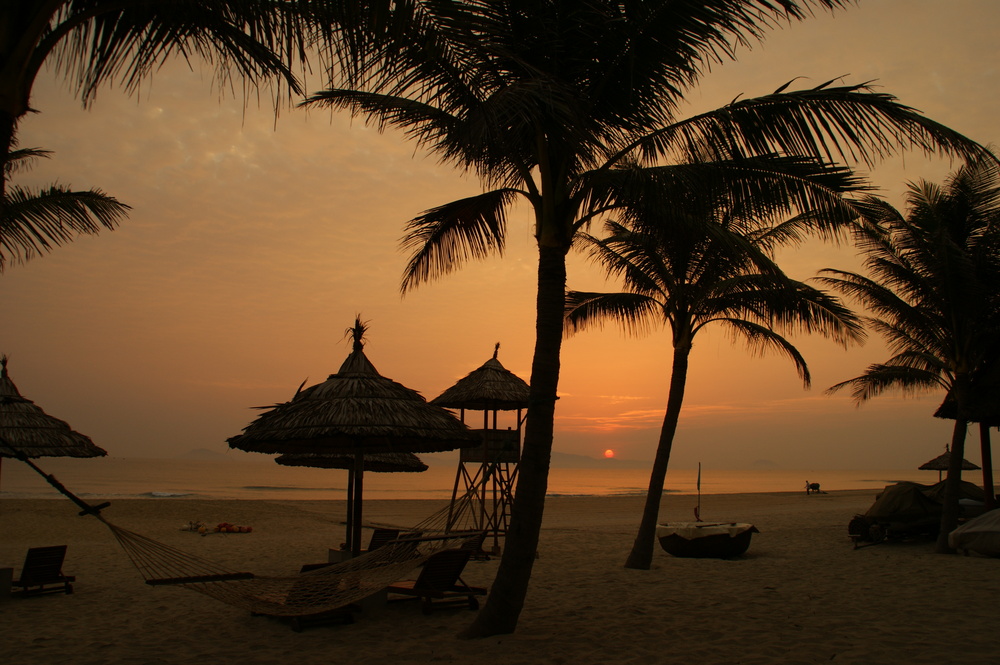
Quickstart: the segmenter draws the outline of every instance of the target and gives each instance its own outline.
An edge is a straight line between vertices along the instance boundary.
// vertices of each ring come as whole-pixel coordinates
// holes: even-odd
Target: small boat
[[[675,522],[657,525],[657,537],[663,549],[673,556],[689,558],[728,558],[739,557],[748,550],[753,533],[760,533],[754,525],[747,523],[725,522]]]

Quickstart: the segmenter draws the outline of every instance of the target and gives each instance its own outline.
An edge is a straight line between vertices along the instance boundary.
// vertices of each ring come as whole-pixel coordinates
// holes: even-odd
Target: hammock
[[[436,552],[470,543],[481,543],[483,535],[480,531],[462,529],[474,512],[474,488],[456,505],[446,506],[393,541],[352,559],[286,577],[261,576],[250,572],[236,571],[209,560],[173,547],[109,522],[99,512],[110,504],[91,506],[68,490],[51,475],[46,474],[26,457],[20,457],[58,490],[82,508],[80,515],[91,514],[106,525],[149,585],[173,585],[197,591],[220,601],[256,614],[275,616],[300,617],[329,612],[357,602],[389,586]]]

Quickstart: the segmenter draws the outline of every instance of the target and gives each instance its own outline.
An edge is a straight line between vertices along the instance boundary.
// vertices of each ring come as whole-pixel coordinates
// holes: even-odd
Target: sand
[[[1000,623],[995,604],[1000,594],[1000,559],[935,554],[931,543],[891,543],[854,550],[845,530],[849,519],[872,504],[871,492],[847,491],[808,496],[804,493],[702,496],[702,515],[707,519],[748,521],[760,528],[746,556],[737,560],[678,559],[657,548],[651,571],[623,569],[643,502],[640,497],[550,499],[526,605],[514,634],[472,641],[455,638],[474,616],[467,608],[449,609],[424,616],[416,603],[395,603],[364,613],[354,625],[319,626],[297,633],[280,621],[254,616],[185,589],[147,586],[107,529],[92,517],[78,517],[74,506],[65,500],[0,500],[0,565],[19,569],[27,547],[67,543],[66,573],[76,575],[75,593],[0,600],[0,662],[10,665],[46,663],[155,665],[160,663],[323,664],[340,662],[541,664],[557,663],[842,664],[995,664]],[[342,541],[342,501],[204,501],[180,499],[115,500],[104,514],[112,522],[231,567],[266,574],[292,574],[303,563],[325,560],[327,548]],[[435,501],[370,501],[365,504],[368,519],[412,525],[441,506]],[[179,530],[189,520],[253,525],[253,533],[203,536]],[[694,497],[666,497],[660,520],[690,520]],[[470,563],[464,576],[469,584],[490,586],[498,564],[495,560]]]

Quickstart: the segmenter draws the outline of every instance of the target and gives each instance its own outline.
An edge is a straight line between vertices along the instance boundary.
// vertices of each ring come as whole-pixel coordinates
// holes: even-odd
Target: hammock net
[[[459,499],[403,532],[394,540],[354,558],[290,576],[276,577],[235,570],[116,525],[104,518],[99,511],[108,505],[91,506],[70,492],[52,476],[43,472],[26,458],[22,458],[58,490],[82,508],[81,515],[91,514],[107,526],[148,584],[179,586],[199,592],[228,604],[256,614],[275,616],[302,617],[337,610],[375,594],[404,576],[438,551],[462,547],[479,551],[485,535],[477,526],[475,518],[476,489],[472,488]]]

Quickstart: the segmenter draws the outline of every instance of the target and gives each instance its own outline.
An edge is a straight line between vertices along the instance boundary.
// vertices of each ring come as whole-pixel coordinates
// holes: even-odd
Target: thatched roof
[[[363,471],[368,472],[383,472],[387,473],[402,472],[423,472],[429,468],[414,454],[404,452],[402,453],[376,453],[363,455]],[[306,453],[302,454],[287,454],[279,456],[275,460],[278,464],[289,466],[302,466],[331,469],[353,469],[355,461],[353,456],[347,455],[327,455],[320,453]]]
[[[949,468],[951,453],[947,445],[944,453],[925,463],[918,467],[918,470],[932,470],[947,471]],[[963,458],[962,465],[962,470],[979,470],[981,467]]]
[[[47,414],[30,400],[23,397],[9,376],[7,368],[7,357],[3,356],[0,361],[0,457],[17,457],[19,452],[30,458],[46,456],[92,457],[106,456],[106,451],[94,444],[90,438],[73,430],[66,422]]]
[[[309,453],[340,454],[395,452],[438,452],[478,444],[478,437],[461,422],[445,409],[429,404],[419,393],[380,375],[362,351],[364,327],[359,320],[354,329],[354,348],[337,372],[325,381],[300,391],[288,402],[273,406],[244,428],[243,434],[227,439],[230,447],[252,452],[289,454]]]
[[[497,344],[492,358],[431,401],[432,404],[448,408],[457,408],[486,411],[501,410],[514,410],[528,407],[530,387],[527,383],[503,367],[497,358],[499,344]]]

